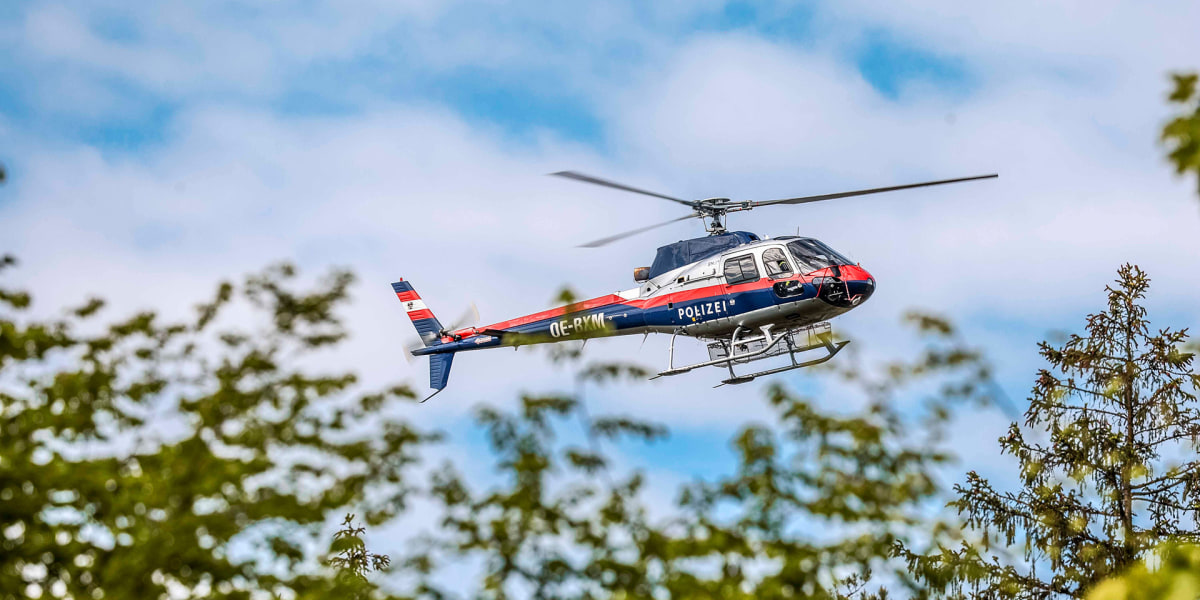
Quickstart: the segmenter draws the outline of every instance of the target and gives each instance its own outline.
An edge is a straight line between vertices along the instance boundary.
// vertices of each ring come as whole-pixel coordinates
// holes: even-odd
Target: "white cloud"
[[[178,314],[208,294],[217,280],[290,256],[311,270],[334,264],[353,266],[361,277],[349,318],[356,337],[332,365],[352,366],[373,384],[405,377],[424,385],[424,362],[405,366],[402,347],[414,334],[386,284],[400,276],[410,279],[443,320],[475,299],[486,323],[541,309],[564,282],[589,295],[630,286],[630,268],[648,263],[657,244],[701,233],[686,222],[596,252],[572,248],[576,243],[677,215],[672,204],[542,177],[543,173],[572,167],[679,195],[769,198],[998,171],[1000,180],[735,215],[731,225],[767,234],[812,233],[863,262],[881,283],[875,298],[838,322],[872,358],[913,352],[917,343],[897,333],[897,315],[915,305],[947,313],[991,351],[1011,394],[1022,395],[1037,364],[1033,342],[1048,328],[1078,329],[1085,313],[1101,307],[1103,288],[1123,260],[1139,262],[1155,279],[1152,301],[1165,313],[1195,321],[1193,272],[1200,256],[1200,218],[1190,186],[1171,179],[1153,139],[1164,114],[1161,86],[1165,69],[1198,56],[1192,5],[1151,11],[1133,3],[993,9],[975,5],[909,2],[885,6],[839,3],[819,10],[817,23],[839,27],[804,48],[755,36],[751,31],[677,39],[635,22],[630,8],[597,6],[584,18],[563,8],[546,15],[546,37],[568,36],[567,50],[518,27],[529,15],[487,24],[482,35],[437,21],[451,8],[423,6],[379,16],[368,6],[264,23],[249,18],[245,31],[221,31],[213,19],[187,8],[160,8],[137,14],[145,39],[123,43],[99,38],[77,11],[40,6],[26,22],[20,56],[71,65],[64,75],[48,76],[45,94],[61,110],[111,116],[121,102],[97,90],[95,104],[70,94],[77,83],[115,74],[183,103],[161,143],[146,153],[116,153],[43,139],[8,119],[1,139],[22,152],[11,187],[0,195],[0,239],[26,263],[16,275],[52,307],[95,293],[111,298],[120,311],[150,305]],[[487,127],[472,127],[446,108],[387,99],[376,93],[352,115],[299,118],[212,100],[213,89],[256,98],[276,92],[304,64],[384,52],[399,24],[407,24],[414,62],[430,58],[429,69],[532,64],[563,75],[563,89],[586,90],[601,115],[609,147],[607,156],[544,131],[520,146]],[[613,387],[590,394],[595,410],[627,411],[677,427],[722,427],[766,414],[755,389],[713,388],[720,372],[711,369],[644,385]],[[570,390],[571,375],[526,349],[467,353],[456,359],[450,390],[411,413],[421,423],[447,423],[478,401],[511,402],[516,391]],[[969,93],[946,94],[934,84],[904,87],[898,102],[880,96],[844,57],[867,31],[881,26],[920,47],[965,61],[975,83]],[[598,357],[631,357],[655,367],[665,364],[665,337],[640,346],[640,338],[592,342],[588,351]],[[693,13],[655,5],[652,21],[673,32]],[[606,55],[633,47],[642,58],[618,69]],[[972,467],[995,453],[964,448]]]
[[[660,79],[626,94],[620,123],[631,154],[667,173],[696,174],[681,193],[760,199],[999,171],[1002,179],[920,191],[735,215],[734,225],[779,234],[780,220],[826,239],[859,259],[881,279],[881,291],[872,304],[920,304],[962,311],[978,308],[1027,315],[1038,306],[1078,300],[1082,289],[1094,290],[1097,275],[1108,279],[1122,260],[1137,260],[1161,274],[1184,273],[1200,254],[1200,227],[1188,189],[1168,177],[1151,129],[1142,129],[1140,142],[1111,138],[1110,129],[1126,126],[1124,115],[1157,112],[1159,99],[1151,90],[1134,106],[1112,100],[1106,90],[1076,89],[1062,82],[1036,79],[989,88],[986,94],[951,103],[936,97],[927,102],[889,103],[832,58],[736,36],[704,40],[681,50]],[[1178,292],[1191,284],[1174,277],[1162,289]]]

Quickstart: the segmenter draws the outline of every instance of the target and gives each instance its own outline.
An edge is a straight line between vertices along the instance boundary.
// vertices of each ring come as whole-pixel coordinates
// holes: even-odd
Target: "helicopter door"
[[[745,283],[753,282],[759,280],[759,275],[754,258],[752,254],[744,255],[730,258],[725,261],[723,270],[726,288]]]
[[[762,257],[763,263],[768,277],[772,279],[779,279],[792,276],[794,272],[786,255],[781,247],[770,247],[763,251]]]
[[[743,284],[757,282],[761,277],[753,254],[746,254],[729,258],[724,261],[723,270],[724,279],[722,288],[724,293],[728,295],[735,290],[741,291]]]
[[[749,254],[734,256],[724,260],[723,267],[724,282],[722,286],[729,311],[733,315],[764,307],[774,302],[763,304],[758,294],[745,292],[751,292],[749,284],[759,281],[761,276],[755,255]]]
[[[671,314],[673,322],[678,325],[689,325],[720,318],[728,317],[738,312],[729,295],[731,287],[747,283],[758,281],[760,277],[754,256],[750,253],[733,257],[724,261],[720,288],[721,294],[686,303],[675,304]]]
[[[781,303],[784,298],[803,294],[803,284],[791,278],[795,273],[787,256],[782,247],[768,247],[762,254],[763,263],[768,277],[776,282],[771,287]]]

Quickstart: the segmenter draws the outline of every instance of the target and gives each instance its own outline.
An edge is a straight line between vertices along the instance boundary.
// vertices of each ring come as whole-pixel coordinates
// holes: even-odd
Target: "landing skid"
[[[743,327],[736,328],[728,340],[719,339],[709,344],[710,360],[677,368],[673,364],[675,340],[679,332],[674,333],[670,342],[668,368],[651,379],[682,374],[701,367],[712,366],[727,368],[730,376],[715,387],[748,383],[758,377],[813,366],[830,360],[848,344],[849,340],[834,343],[829,323],[822,323],[798,329],[790,329],[777,335],[771,333],[772,325],[760,326],[761,334],[743,338],[738,337],[743,331]],[[776,356],[787,354],[792,364],[738,376],[733,367],[735,363],[746,363]],[[801,362],[796,360],[798,354],[823,347],[827,352],[826,356]]]
[[[848,339],[825,346],[829,352],[822,357],[802,362],[796,362],[796,352],[788,352],[793,364],[744,375],[734,375],[713,387],[720,387],[724,385],[735,385],[749,382],[759,377],[812,366],[826,362],[831,359],[850,342]],[[733,373],[731,364],[729,372]]]

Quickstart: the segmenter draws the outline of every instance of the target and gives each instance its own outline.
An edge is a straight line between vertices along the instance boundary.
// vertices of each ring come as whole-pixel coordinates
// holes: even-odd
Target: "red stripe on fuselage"
[[[584,301],[571,305],[572,313],[612,305],[620,305],[635,308],[644,309],[667,305],[669,303],[689,301],[724,295],[726,286],[715,285],[682,291],[645,299],[625,300],[616,294],[612,294]],[[468,328],[456,331],[456,335],[469,336],[482,329],[503,330],[561,316],[567,313],[567,307],[564,306],[516,318],[481,328]],[[760,281],[727,287],[729,292],[739,292],[770,287],[775,281],[764,279]]]
[[[631,301],[629,304],[640,308],[650,308],[678,302],[684,302],[704,299],[727,294],[757,290],[771,287],[774,283],[792,278],[786,278],[773,280],[764,278],[759,280],[731,286],[721,285],[714,285],[671,293],[663,296]],[[797,279],[804,279],[801,277],[793,277]]]
[[[491,329],[502,330],[552,318],[567,314],[567,305],[516,318],[506,321],[490,325],[485,328],[475,328],[478,329]],[[624,303],[623,299],[615,293],[569,305],[572,312],[576,312],[613,304],[620,304]],[[463,331],[470,332],[474,330],[469,328]]]
[[[805,282],[811,281],[815,277],[832,275],[831,269],[824,269],[805,275],[797,275],[776,279],[762,278],[756,281],[730,286],[720,284],[681,291],[643,299],[626,300],[615,294],[598,297],[571,305],[572,312],[580,311],[612,305],[619,305],[642,309],[647,309],[680,302],[699,300],[736,293],[768,288],[781,281],[794,280]],[[483,329],[503,330],[561,316],[567,313],[567,307],[563,306],[501,322],[482,328],[466,328],[454,332],[457,336],[468,337]],[[855,266],[842,266],[843,278],[854,280],[864,279],[868,276],[865,270]]]
[[[662,296],[658,296],[644,299],[631,301],[631,304],[640,308],[651,308],[659,306],[667,305],[668,303],[688,301],[722,294],[722,285],[714,285],[671,293]]]

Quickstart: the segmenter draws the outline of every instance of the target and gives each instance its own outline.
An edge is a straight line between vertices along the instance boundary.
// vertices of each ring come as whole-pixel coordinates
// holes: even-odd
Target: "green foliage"
[[[372,393],[359,392],[353,373],[319,373],[301,366],[346,338],[335,308],[345,301],[351,275],[336,271],[311,290],[297,289],[294,268],[283,264],[252,276],[241,285],[222,284],[212,301],[198,306],[195,318],[167,322],[151,311],[106,324],[98,321],[104,303],[93,300],[57,319],[42,320],[30,315],[30,295],[0,288],[0,508],[0,599],[39,593],[76,598],[153,598],[186,595],[214,598],[247,598],[259,592],[313,599],[349,590],[343,581],[321,568],[311,551],[330,512],[353,506],[365,511],[367,523],[381,523],[405,508],[409,491],[405,472],[417,459],[416,448],[431,439],[395,417],[394,405],[413,398],[407,389],[398,387]],[[253,310],[225,317],[241,299]]]
[[[1108,287],[1108,309],[1087,318],[1087,336],[1073,335],[1059,347],[1043,342],[1039,348],[1052,369],[1040,370],[1025,416],[1025,431],[1015,423],[1000,441],[1002,450],[1018,458],[1022,488],[1016,492],[997,491],[975,472],[969,473],[966,485],[956,487],[958,498],[951,504],[982,537],[979,544],[962,543],[961,547],[928,556],[909,553],[910,562],[926,582],[948,590],[1027,598],[1058,596],[1078,597],[1108,576],[1124,571],[1162,541],[1200,539],[1200,461],[1195,459],[1200,426],[1195,394],[1200,378],[1192,370],[1193,355],[1181,349],[1187,338],[1186,331],[1150,330],[1142,302],[1150,279],[1136,266],[1124,265],[1119,271],[1117,285]],[[1005,547],[1023,547],[1025,561],[1031,568],[986,552],[993,542]]]
[[[1087,596],[1087,600],[1194,600],[1200,597],[1200,546],[1168,543],[1159,547],[1125,573],[1102,582]]]
[[[1180,73],[1171,75],[1174,87],[1168,97],[1169,102],[1178,106],[1179,114],[1165,125],[1161,134],[1161,139],[1167,146],[1169,151],[1168,158],[1180,175],[1191,173],[1197,176],[1197,183],[1200,187],[1200,94],[1197,89],[1200,73]]]
[[[153,312],[102,325],[103,302],[89,301],[56,320],[32,319],[28,294],[5,291],[0,321],[0,391],[6,425],[0,444],[0,598],[37,591],[69,597],[219,597],[369,598],[387,595],[368,575],[385,569],[416,598],[450,597],[440,574],[464,564],[481,565],[450,584],[481,598],[742,597],[884,598],[891,589],[922,596],[923,585],[899,557],[912,547],[931,552],[955,530],[936,516],[944,497],[936,476],[950,458],[943,447],[945,430],[958,407],[994,402],[989,366],[941,320],[915,314],[911,321],[932,338],[926,352],[909,361],[872,367],[839,360],[820,400],[772,387],[765,421],[741,425],[731,440],[736,467],[676,486],[625,465],[625,451],[665,440],[667,428],[626,415],[590,415],[579,395],[526,396],[513,411],[481,406],[474,419],[486,437],[493,475],[482,482],[450,462],[419,476],[411,470],[435,435],[417,431],[395,417],[394,404],[412,399],[406,388],[363,393],[351,373],[316,374],[310,365],[346,338],[335,309],[345,298],[350,275],[335,272],[313,290],[297,290],[295,269],[283,264],[247,278],[242,285],[222,284],[190,321],[164,322]],[[329,515],[353,508],[374,526],[402,513],[416,496],[434,506],[434,528],[418,539],[405,539],[406,555],[396,561],[368,552],[363,529],[347,516],[321,562],[315,544]],[[648,375],[635,364],[578,364],[579,390]],[[249,307],[256,320],[236,326],[230,316],[234,306]],[[917,407],[896,404],[915,395],[924,399]],[[821,407],[840,404],[861,407],[840,412]]]
[[[347,514],[344,519],[339,530],[335,532],[329,551],[333,555],[327,562],[335,569],[338,583],[351,591],[352,598],[367,598],[372,588],[367,576],[373,572],[386,570],[390,565],[390,556],[375,554],[368,551],[362,536],[366,531],[364,527],[354,525],[354,514]]]
[[[817,401],[775,385],[768,393],[769,419],[742,425],[730,441],[736,466],[668,490],[612,453],[667,439],[667,428],[626,415],[589,415],[581,395],[525,396],[513,412],[480,406],[474,421],[486,434],[495,482],[480,484],[449,463],[428,473],[424,485],[411,484],[423,448],[439,438],[397,419],[395,405],[413,399],[406,387],[364,392],[352,373],[317,373],[307,365],[346,340],[338,314],[353,276],[336,271],[312,289],[297,289],[295,268],[284,263],[219,289],[189,320],[167,321],[150,311],[103,323],[104,302],[94,298],[54,319],[34,317],[30,293],[0,287],[0,599],[34,596],[81,598],[392,598],[367,576],[394,569],[409,577],[415,597],[448,597],[436,575],[446,566],[481,564],[477,580],[454,582],[481,598],[761,598],[886,598],[894,589],[911,596],[1127,599],[1200,597],[1200,550],[1195,545],[1200,509],[1200,415],[1186,331],[1150,331],[1142,301],[1150,281],[1137,267],[1122,266],[1105,311],[1087,317],[1087,335],[1039,347],[1050,368],[1039,372],[1022,428],[1014,423],[1000,444],[1020,465],[1021,489],[1001,492],[973,471],[950,504],[968,529],[935,510],[944,497],[936,476],[953,457],[943,448],[945,429],[961,406],[1001,403],[987,362],[941,319],[911,314],[910,322],[937,341],[915,360],[870,368],[838,362],[825,369],[842,383]],[[323,562],[313,550],[329,515],[352,508],[375,526],[403,513],[416,495],[440,509],[436,525],[395,568],[389,557],[369,552],[352,514],[341,522]],[[1169,100],[1180,110],[1160,134],[1178,173],[1200,175],[1200,77],[1177,73]],[[648,374],[636,364],[594,364],[579,367],[579,380],[595,386]],[[558,344],[549,353],[554,361],[579,361],[579,347]],[[855,412],[827,408],[853,390],[861,400]],[[922,394],[919,420],[895,400]],[[571,310],[577,297],[565,289],[558,299]],[[249,306],[252,324],[233,306]],[[4,255],[0,272],[16,263]]]
[[[887,597],[885,586],[916,587],[906,567],[894,559],[898,544],[920,545],[944,526],[928,516],[939,494],[935,473],[949,457],[934,444],[956,405],[966,402],[988,403],[990,387],[977,379],[988,371],[979,355],[953,342],[953,330],[939,320],[938,341],[913,362],[888,365],[872,378],[870,369],[849,368],[837,373],[861,392],[863,410],[847,415],[819,409],[821,403],[774,386],[769,396],[770,418],[764,423],[747,424],[730,440],[738,463],[734,471],[677,487],[673,503],[650,502],[647,474],[620,468],[605,449],[609,444],[654,443],[666,436],[665,428],[626,416],[590,416],[576,396],[525,397],[514,413],[485,407],[476,411],[476,420],[486,433],[499,483],[479,487],[448,464],[434,472],[431,489],[444,515],[438,527],[404,563],[421,575],[420,594],[438,598],[449,593],[428,576],[445,564],[483,564],[476,588],[482,598],[812,597],[816,598]],[[930,390],[926,404],[929,428],[916,427],[890,404],[910,383]],[[639,379],[644,373],[637,368],[582,368],[580,376],[595,384],[622,374]]]

